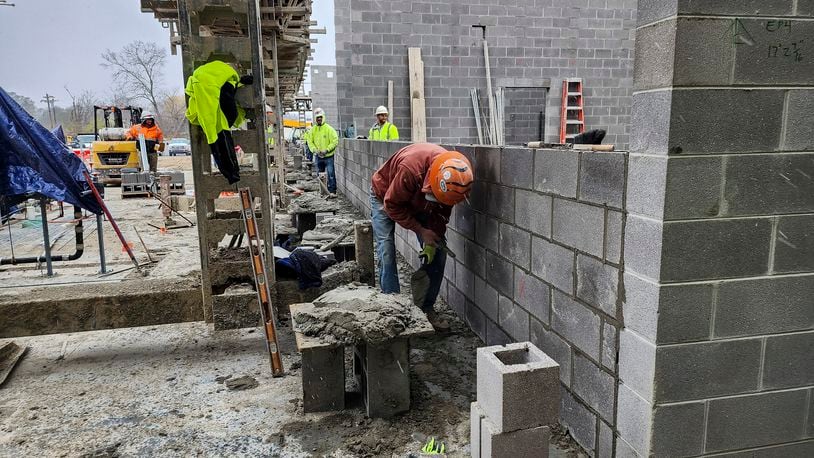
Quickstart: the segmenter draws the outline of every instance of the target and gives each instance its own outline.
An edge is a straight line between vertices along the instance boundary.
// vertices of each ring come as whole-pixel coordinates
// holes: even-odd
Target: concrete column
[[[812,436],[810,395],[814,380],[809,351],[814,343],[814,241],[814,10],[811,2],[792,0],[725,2],[696,2],[685,0],[639,1],[631,143],[624,256],[624,327],[620,339],[616,456],[689,456],[769,446],[779,456],[807,455],[813,445],[799,442]]]

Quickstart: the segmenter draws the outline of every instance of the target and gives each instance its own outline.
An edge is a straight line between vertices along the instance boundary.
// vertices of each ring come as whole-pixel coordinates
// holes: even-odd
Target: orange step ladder
[[[584,110],[583,84],[581,78],[568,78],[563,81],[561,103],[560,143],[573,143],[573,138],[577,135],[585,131]]]

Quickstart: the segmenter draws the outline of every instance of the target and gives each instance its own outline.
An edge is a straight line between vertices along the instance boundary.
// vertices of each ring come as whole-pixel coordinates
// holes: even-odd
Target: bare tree
[[[18,94],[14,92],[8,92],[9,96],[13,99],[26,111],[35,118],[38,117],[41,111],[36,105],[36,103],[31,98]]]
[[[170,93],[164,93],[160,101],[161,109],[161,115],[159,119],[160,125],[167,138],[178,137],[188,137],[188,123],[185,116],[186,106],[185,98],[182,92],[174,94]]]
[[[119,92],[124,92],[127,99],[141,100],[150,104],[157,116],[160,112],[160,90],[163,77],[163,69],[166,63],[166,50],[160,47],[156,43],[139,41],[137,40],[126,45],[118,52],[107,49],[101,56],[104,61],[101,65],[105,68],[112,71],[111,75],[115,84],[120,85]]]
[[[71,132],[80,133],[90,131],[93,125],[94,109],[98,99],[96,95],[91,90],[84,90],[75,96],[65,85],[66,91],[70,97],[72,102],[69,108],[69,124],[66,128]]]

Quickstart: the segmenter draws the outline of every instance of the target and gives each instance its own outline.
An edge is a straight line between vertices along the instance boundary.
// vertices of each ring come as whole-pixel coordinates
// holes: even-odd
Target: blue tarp
[[[82,173],[87,170],[85,164],[61,141],[32,117],[0,87],[0,196],[4,197],[6,205],[13,205],[24,200],[31,194],[37,194],[72,204],[99,215],[103,211],[92,194],[83,194],[90,189]]]

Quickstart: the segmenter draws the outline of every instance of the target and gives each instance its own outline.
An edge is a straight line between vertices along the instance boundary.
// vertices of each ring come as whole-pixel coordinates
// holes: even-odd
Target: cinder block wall
[[[335,0],[336,56],[341,128],[354,122],[359,134],[365,135],[375,120],[373,114],[376,106],[387,104],[387,80],[394,80],[394,105],[391,118],[400,129],[402,140],[411,138],[407,47],[421,47],[425,69],[425,93],[428,140],[437,143],[478,143],[469,88],[478,88],[486,95],[486,82],[481,29],[473,26],[484,25],[489,46],[493,86],[550,88],[545,106],[538,109],[545,112],[545,139],[551,143],[558,140],[562,78],[581,77],[585,82],[586,122],[588,128],[603,128],[609,132],[605,143],[615,143],[621,150],[628,146],[633,73],[633,44],[637,0],[505,0],[498,2],[485,2],[481,0]],[[539,139],[536,124],[526,142]],[[488,113],[488,103],[485,97],[479,103]]]
[[[476,171],[476,182],[468,205],[456,205],[447,234],[448,244],[458,258],[448,260],[441,295],[487,344],[530,340],[561,364],[562,400],[562,420],[582,446],[600,456],[612,456],[616,423],[617,350],[623,300],[620,283],[623,268],[622,243],[624,230],[627,154],[484,147],[465,145],[447,145],[469,156]],[[405,142],[390,143],[343,139],[336,160],[338,187],[357,207],[369,214],[370,175]],[[398,227],[396,248],[415,268],[419,264],[416,236]]]
[[[310,65],[311,76],[311,93],[313,108],[323,108],[326,114],[328,124],[339,130],[338,122],[339,116],[337,101],[337,81],[336,66],[330,65]]]

